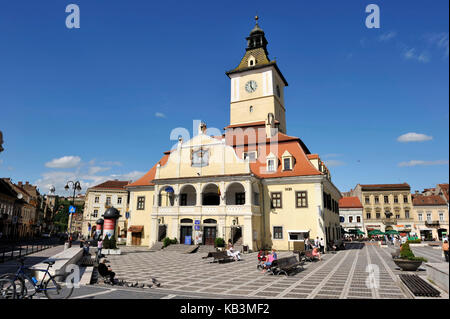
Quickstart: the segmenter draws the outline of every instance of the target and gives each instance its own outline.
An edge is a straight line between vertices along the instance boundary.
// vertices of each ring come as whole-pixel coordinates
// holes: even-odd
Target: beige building
[[[424,240],[442,240],[443,234],[448,236],[449,226],[449,216],[447,203],[440,195],[413,195],[413,208],[414,214],[413,214],[415,226],[415,232],[418,237]]]
[[[209,135],[205,122],[200,124],[194,137],[186,141],[180,138],[176,147],[165,154],[143,177],[126,187],[130,192],[130,220],[126,244],[151,246],[166,237],[175,238],[182,243],[212,245],[218,237],[246,246],[253,250],[272,247],[279,250],[290,250],[301,248],[306,237],[324,238],[326,242],[340,238],[339,211],[338,202],[341,196],[339,191],[332,182],[330,173],[317,154],[312,154],[300,138],[287,135],[284,93],[287,83],[276,62],[269,59],[266,46],[268,42],[263,31],[257,23],[247,39],[248,45],[244,56],[236,68],[226,73],[230,79],[231,92],[230,103],[230,123],[225,129],[225,133],[218,136]]]
[[[410,185],[406,183],[401,184],[384,184],[362,185],[358,184],[354,189],[350,191],[351,196],[355,196],[359,198],[363,207],[363,212],[364,224],[367,232],[377,229],[383,232],[390,230],[395,230],[407,234],[413,231],[414,220],[413,213],[413,208]]]
[[[127,234],[127,226],[126,213],[128,210],[128,192],[125,186],[130,182],[126,181],[111,180],[100,184],[90,188],[86,191],[85,198],[84,211],[82,221],[82,234],[87,237],[92,237],[96,230],[96,221],[103,218],[102,216],[108,208],[113,207],[119,211],[121,216],[118,221],[116,237],[126,238]]]

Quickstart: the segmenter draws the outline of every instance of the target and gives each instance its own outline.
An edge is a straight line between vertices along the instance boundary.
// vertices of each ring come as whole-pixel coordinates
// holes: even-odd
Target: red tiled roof
[[[397,189],[406,189],[410,190],[410,185],[406,183],[402,183],[404,184],[372,184],[360,185],[362,189],[378,189],[376,190],[385,189],[390,189],[388,190]]]
[[[363,208],[363,207],[358,197],[344,197],[339,200],[339,208]]]
[[[307,155],[308,159],[319,159],[319,155],[317,154],[309,154]]]
[[[417,195],[413,197],[413,205],[416,206],[427,206],[440,205],[444,205],[448,204],[446,202],[443,198],[438,195],[433,195],[427,196],[421,195]]]
[[[146,174],[139,179],[132,183],[127,185],[127,187],[144,186],[152,186],[156,184],[152,183],[155,177],[157,164],[155,164]],[[159,163],[164,166],[167,162],[170,155],[171,154],[166,154],[160,159]]]
[[[438,185],[441,189],[442,190],[444,195],[448,202],[449,200],[449,184],[438,184]]]
[[[111,180],[92,187],[92,188],[99,189],[97,188],[108,189],[126,189],[124,188],[127,184],[128,186],[129,181],[123,181]]]

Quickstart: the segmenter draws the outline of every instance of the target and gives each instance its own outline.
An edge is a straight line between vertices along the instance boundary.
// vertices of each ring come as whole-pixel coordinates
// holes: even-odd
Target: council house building
[[[288,84],[276,62],[269,59],[265,34],[259,26],[256,17],[256,24],[248,37],[244,55],[236,67],[226,73],[230,80],[230,121],[222,134],[210,135],[206,123],[198,123],[196,135],[188,140],[181,138],[173,149],[164,153],[160,160],[141,178],[126,186],[130,193],[130,217],[126,244],[151,246],[167,237],[177,239],[180,244],[191,244],[214,245],[215,239],[219,237],[250,249],[273,248],[280,250],[301,249],[305,238],[322,238],[327,242],[340,238],[339,206],[340,192],[331,180],[331,173],[317,154],[312,154],[301,138],[287,135],[285,91]]]

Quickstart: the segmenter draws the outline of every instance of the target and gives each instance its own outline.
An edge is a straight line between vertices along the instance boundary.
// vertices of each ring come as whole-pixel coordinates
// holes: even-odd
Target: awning
[[[130,226],[128,229],[129,232],[133,232],[138,233],[143,231],[144,226],[138,225],[140,226]]]

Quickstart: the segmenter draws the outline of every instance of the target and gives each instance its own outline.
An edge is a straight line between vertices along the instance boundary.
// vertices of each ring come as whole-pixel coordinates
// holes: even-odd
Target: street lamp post
[[[67,191],[71,188],[73,189],[73,193],[72,204],[74,207],[75,195],[76,191],[81,191],[81,185],[79,181],[73,182],[74,181],[69,181],[66,183],[65,190]],[[74,214],[70,213],[69,218],[69,234],[68,239],[69,247],[71,247],[72,227],[72,223],[73,215]],[[70,183],[70,187],[69,185]]]

